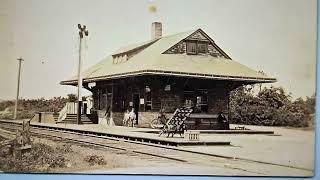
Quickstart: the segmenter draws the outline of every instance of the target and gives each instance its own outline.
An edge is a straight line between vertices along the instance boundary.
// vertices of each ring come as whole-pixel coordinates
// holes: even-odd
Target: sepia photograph
[[[317,40],[317,0],[131,0],[67,0],[0,0],[0,174],[60,174],[176,176],[289,177],[313,177],[315,173],[316,88]]]

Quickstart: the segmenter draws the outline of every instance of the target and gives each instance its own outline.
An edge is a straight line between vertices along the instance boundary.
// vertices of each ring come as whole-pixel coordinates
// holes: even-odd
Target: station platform
[[[179,134],[175,134],[174,137],[166,137],[166,134],[159,136],[158,132],[156,132],[160,130],[145,128],[128,127],[120,126],[106,126],[98,124],[83,124],[79,125],[75,124],[63,124],[43,123],[31,122],[31,126],[46,128],[51,129],[55,129],[76,132],[88,134],[100,135],[104,135],[104,136],[117,138],[136,141],[141,142],[166,145],[173,146],[192,146],[207,145],[205,146],[212,145],[230,145],[230,141],[226,140],[226,138],[220,137],[215,138],[217,139],[211,140],[206,139],[201,141],[201,135],[199,141],[191,141],[180,136]],[[14,120],[16,121],[8,120],[0,120],[0,122],[9,122],[22,123],[22,120]],[[147,132],[155,132],[153,133],[145,133]]]
[[[109,126],[98,124],[83,124],[79,125],[75,124],[64,124],[45,123],[31,122],[32,126],[56,129],[76,132],[89,134],[102,135],[110,137],[149,143],[156,144],[168,145],[173,146],[193,146],[206,145],[204,146],[213,145],[230,145],[231,143],[230,139],[226,136],[222,136],[219,134],[260,134],[271,135],[275,132],[268,130],[251,130],[249,129],[237,130],[234,128],[238,125],[230,125],[231,130],[198,130],[200,133],[200,137],[198,141],[191,141],[182,137],[178,134],[175,134],[174,137],[169,137],[165,134],[159,136],[160,129],[142,128],[135,127],[113,126]],[[0,121],[5,122],[10,122],[21,123],[23,120],[0,120]],[[208,134],[210,134],[210,138],[208,138]]]
[[[268,130],[257,130],[245,129],[243,130],[232,129],[228,130],[196,130],[200,132],[200,134],[261,134],[270,135],[274,134],[274,131]],[[139,128],[143,130],[135,130],[138,132],[150,133],[154,133],[156,134],[160,132],[160,130],[156,129],[151,129],[151,130],[147,128]]]

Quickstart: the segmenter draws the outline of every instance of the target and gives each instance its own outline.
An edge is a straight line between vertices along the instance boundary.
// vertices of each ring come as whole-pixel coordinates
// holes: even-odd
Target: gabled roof
[[[219,58],[208,55],[165,54],[164,52],[198,31],[202,32],[207,36],[201,29],[180,33],[145,42],[123,48],[117,51],[83,72],[83,78],[84,82],[91,82],[109,79],[115,79],[125,77],[141,75],[165,75],[191,77],[215,79],[220,80],[246,81],[251,82],[275,82],[276,78],[271,78],[259,72],[253,70],[233,60],[216,45],[218,51],[226,55],[225,58]],[[124,59],[118,60],[116,56],[129,52],[133,52],[137,49],[137,53],[130,57],[130,59]],[[61,82],[62,84],[77,85],[77,77],[72,78]],[[213,42],[213,41],[209,36],[209,40]]]

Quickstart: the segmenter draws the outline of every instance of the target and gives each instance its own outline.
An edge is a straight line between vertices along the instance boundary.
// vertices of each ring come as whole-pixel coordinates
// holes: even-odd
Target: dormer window
[[[207,53],[207,49],[208,49],[207,43],[199,42],[198,43],[198,53],[206,54]]]
[[[187,45],[186,51],[187,49],[187,54],[195,55],[198,54],[206,54],[208,51],[208,47],[206,42],[193,41],[189,41],[186,43]]]
[[[197,43],[195,42],[187,42],[187,54],[195,54],[193,55],[197,54]]]

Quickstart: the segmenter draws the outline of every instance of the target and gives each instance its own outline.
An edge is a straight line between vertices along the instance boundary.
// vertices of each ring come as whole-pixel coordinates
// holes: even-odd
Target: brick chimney
[[[152,40],[161,38],[162,36],[162,26],[161,22],[154,22],[152,23],[151,36]]]

